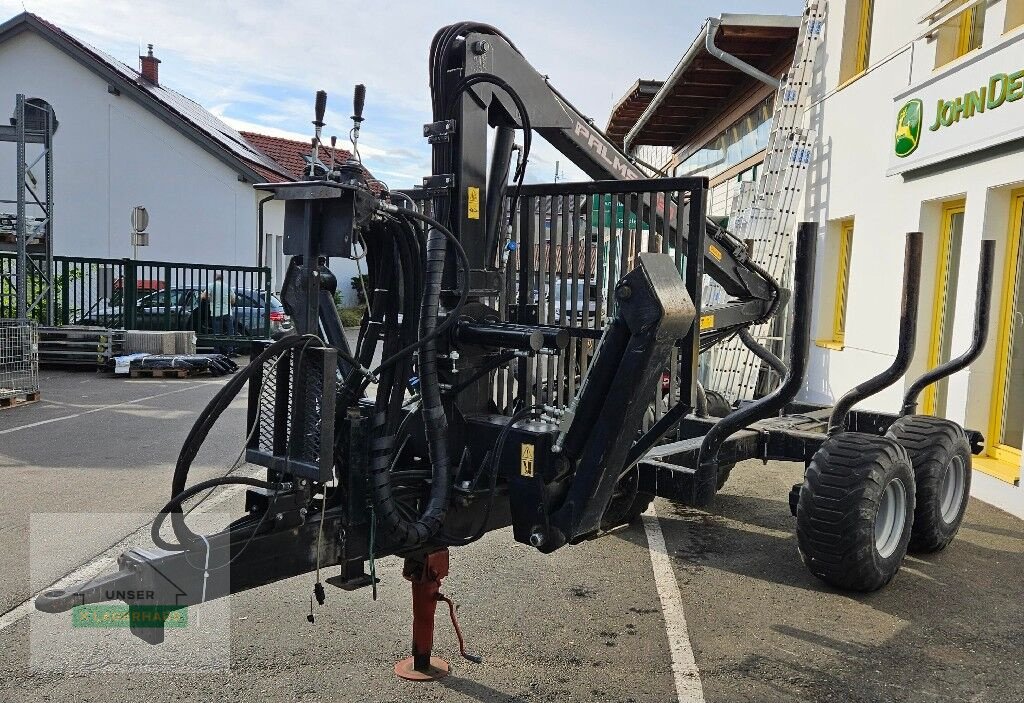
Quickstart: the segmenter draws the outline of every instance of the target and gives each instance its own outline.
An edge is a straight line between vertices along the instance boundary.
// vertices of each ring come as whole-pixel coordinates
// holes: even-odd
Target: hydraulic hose
[[[438,317],[447,244],[447,234],[432,225],[428,233],[425,252],[424,283],[419,316],[419,385],[422,402],[421,410],[429,458],[432,469],[430,491],[421,514],[414,522],[403,515],[393,494],[390,472],[391,456],[396,439],[388,430],[388,413],[379,411],[375,417],[375,438],[371,447],[371,470],[370,481],[378,516],[398,548],[411,548],[423,544],[437,533],[443,524],[450,495],[452,475],[446,440],[447,420],[442,403],[437,368],[437,345]],[[397,390],[392,387],[394,376],[390,371],[387,375],[388,388],[378,388],[390,397],[393,392],[403,392],[404,384],[401,380]],[[387,408],[389,400],[378,401],[378,411]]]

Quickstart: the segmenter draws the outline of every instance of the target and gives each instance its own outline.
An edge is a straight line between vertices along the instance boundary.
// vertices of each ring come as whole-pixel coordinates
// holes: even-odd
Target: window
[[[1004,32],[1008,32],[1020,26],[1024,25],[1024,0],[1006,0],[1006,14],[1005,19]]]
[[[732,124],[716,137],[675,167],[674,176],[700,175],[713,178],[748,159],[767,147],[772,122],[774,97],[770,97]]]
[[[847,0],[847,10],[841,66],[841,83],[849,80],[866,71],[870,64],[870,50],[873,20],[874,0]]]
[[[1011,462],[1014,467],[1020,467],[1022,446],[1024,448],[1024,316],[1020,313],[1024,304],[1024,249],[1021,245],[1024,237],[1024,190],[1014,192],[1011,197],[1010,229],[1006,251],[1006,268],[1004,279],[995,371],[996,378],[988,446],[989,455],[1003,461]]]
[[[840,221],[838,228],[838,233],[834,303],[831,325],[830,336],[819,340],[817,344],[824,347],[840,350],[845,346],[845,333],[851,256],[854,227],[854,219]]]
[[[935,67],[938,68],[980,47],[982,43],[985,19],[985,5],[974,6],[955,15],[935,29],[935,34],[937,38]]]
[[[934,289],[928,363],[930,369],[951,359],[952,348],[952,333],[959,278],[959,272],[966,202],[962,199],[944,204],[942,208],[940,233],[937,250],[937,264]],[[945,416],[948,387],[948,379],[943,379],[924,390],[922,410],[927,415]]]

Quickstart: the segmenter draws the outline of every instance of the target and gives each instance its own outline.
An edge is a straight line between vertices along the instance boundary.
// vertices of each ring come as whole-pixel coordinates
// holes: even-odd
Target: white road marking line
[[[34,612],[34,599],[45,591],[60,589],[65,590],[102,573],[108,568],[114,565],[118,556],[125,550],[138,545],[147,539],[150,531],[150,524],[145,524],[102,552],[86,563],[35,594],[12,609],[0,616],[0,631],[10,627]],[[248,486],[232,485],[210,498],[193,511],[194,515],[211,512],[217,506],[233,497]],[[253,477],[263,469],[256,469],[248,472],[239,472],[233,475]]]
[[[669,642],[676,693],[680,703],[704,703],[702,684],[689,637],[678,583],[672,569],[663,533],[653,503],[642,518],[647,538],[656,587],[662,607]]]
[[[198,383],[189,386],[153,395],[113,404],[106,405],[82,412],[39,421],[2,430],[0,430],[1,435],[32,428],[60,421],[72,419],[86,415],[123,406],[135,404],[149,400],[202,387],[208,383]]]

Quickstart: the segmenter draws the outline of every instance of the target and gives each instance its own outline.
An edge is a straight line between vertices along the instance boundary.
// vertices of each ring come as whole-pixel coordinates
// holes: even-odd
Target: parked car
[[[77,319],[72,321],[72,324],[101,326],[113,328],[122,328],[125,323],[123,303],[125,294],[125,283],[123,278],[118,278],[113,283],[112,289],[109,297],[103,297]],[[159,280],[140,279],[136,283],[136,295],[140,296],[163,290],[164,286],[163,281]]]
[[[176,287],[169,290],[158,290],[138,298],[135,313],[135,328],[145,330],[183,330],[192,329],[201,334],[209,334],[212,330],[208,309],[201,297],[202,289],[189,287]],[[274,336],[291,330],[292,325],[279,298],[271,293],[269,308],[265,305],[267,293],[259,290],[235,288],[234,292],[236,300],[231,312],[234,322],[234,333],[241,336],[258,336],[263,334],[269,313],[269,333]],[[125,324],[125,312],[119,296],[115,304],[115,299],[100,301],[74,324],[120,327]]]
[[[555,302],[553,318],[549,323],[559,325],[563,324],[568,325],[575,311],[575,324],[581,324],[585,321],[584,312],[585,290],[590,287],[589,301],[586,307],[587,317],[593,318],[596,312],[595,286],[582,278],[559,278],[555,282],[554,287],[548,288],[547,295],[553,297]],[[539,291],[535,289],[533,293],[533,302],[543,308],[547,309],[548,298],[540,300]]]

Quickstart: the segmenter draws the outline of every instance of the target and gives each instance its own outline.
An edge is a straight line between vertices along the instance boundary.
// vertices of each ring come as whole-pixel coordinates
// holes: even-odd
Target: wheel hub
[[[900,542],[904,530],[907,505],[906,488],[900,479],[894,478],[885,486],[875,518],[874,533],[876,549],[882,558],[887,558],[893,554]]]
[[[958,516],[964,493],[966,469],[962,457],[954,455],[946,468],[942,479],[939,492],[940,504],[940,514],[944,523],[949,524],[953,523]]]

